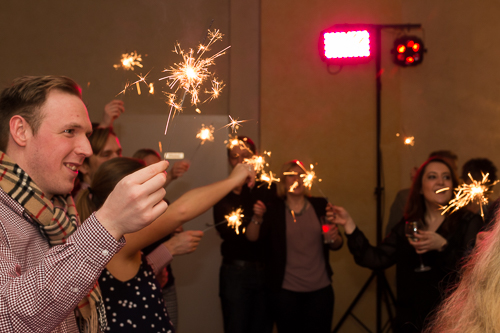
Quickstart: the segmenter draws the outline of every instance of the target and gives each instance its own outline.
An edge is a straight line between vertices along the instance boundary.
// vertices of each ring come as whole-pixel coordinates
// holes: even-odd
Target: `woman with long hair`
[[[116,332],[130,331],[132,328],[146,332],[170,332],[174,331],[167,314],[159,285],[154,275],[153,268],[159,271],[160,267],[154,267],[156,262],[149,263],[141,253],[142,249],[171,233],[183,223],[190,220],[206,211],[231,190],[248,180],[252,185],[255,175],[251,166],[241,164],[235,168],[228,178],[212,184],[191,190],[172,203],[162,215],[147,227],[137,232],[125,235],[126,245],[111,259],[100,277],[99,282],[105,303],[108,326],[107,331]],[[144,167],[144,163],[139,160],[118,157],[103,163],[95,173],[90,187],[83,190],[79,197],[77,204],[77,210],[84,220],[102,205],[115,186],[122,178],[135,171]],[[160,246],[154,251],[162,251]]]
[[[458,183],[455,173],[443,159],[431,158],[420,167],[412,185],[409,198],[405,210],[405,216],[392,230],[380,245],[376,247],[372,246],[345,209],[337,206],[331,208],[327,214],[329,220],[344,227],[348,242],[348,247],[358,265],[372,269],[384,269],[396,264],[396,282],[397,288],[396,317],[393,326],[394,332],[421,332],[427,317],[440,302],[445,288],[455,278],[454,274],[464,256],[473,245],[477,234],[483,225],[480,217],[463,209],[450,213],[442,214],[441,207],[447,204],[452,197],[452,191]]]
[[[278,198],[267,206],[260,200],[254,206],[254,215],[246,230],[247,239],[254,241],[259,239],[263,242],[266,259],[264,266],[267,284],[270,289],[271,306],[278,331],[288,333],[300,332],[323,333],[330,333],[333,318],[334,296],[331,280],[332,271],[329,261],[329,251],[341,249],[343,240],[335,225],[331,225],[326,234],[321,223],[324,219],[328,202],[325,198],[310,197],[303,182],[305,170],[302,162],[296,160],[285,163],[282,170],[282,180],[278,184]]]

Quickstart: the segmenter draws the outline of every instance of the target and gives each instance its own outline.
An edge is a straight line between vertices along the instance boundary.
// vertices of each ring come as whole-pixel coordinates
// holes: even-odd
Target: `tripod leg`
[[[374,270],[359,292],[340,320],[338,324],[337,324],[332,332],[332,333],[336,333],[340,329],[344,322],[351,313],[354,308],[372,281],[376,276],[376,272]]]

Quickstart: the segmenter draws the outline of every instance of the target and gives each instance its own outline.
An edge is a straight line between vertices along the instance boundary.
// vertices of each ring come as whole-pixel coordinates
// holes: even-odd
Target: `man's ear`
[[[31,128],[23,117],[18,115],[14,115],[10,120],[9,124],[10,130],[10,134],[16,144],[23,147],[26,146],[28,139],[32,136],[32,132]]]

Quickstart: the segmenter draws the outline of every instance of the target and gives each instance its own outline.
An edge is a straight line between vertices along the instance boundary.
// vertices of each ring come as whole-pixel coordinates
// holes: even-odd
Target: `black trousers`
[[[271,302],[277,327],[279,333],[302,333],[306,332],[311,333],[330,333],[332,329],[333,312],[334,304],[334,294],[332,286],[330,285],[314,292],[296,292],[283,289],[272,292],[271,298]]]

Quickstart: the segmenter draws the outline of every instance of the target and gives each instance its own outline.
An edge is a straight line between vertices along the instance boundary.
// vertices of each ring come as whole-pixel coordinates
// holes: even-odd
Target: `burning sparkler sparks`
[[[472,182],[471,184],[463,184],[458,186],[455,190],[455,198],[452,199],[447,206],[442,207],[442,215],[449,211],[452,213],[461,208],[468,205],[471,202],[476,202],[480,207],[481,215],[484,220],[483,205],[487,205],[488,201],[487,194],[491,193],[491,188],[500,181],[491,182],[488,178],[489,174],[482,174],[483,176],[482,180],[478,181],[473,179],[470,173],[468,175]]]
[[[269,166],[269,164],[265,161],[265,157],[263,156],[262,156],[255,155],[250,158],[243,159],[243,163],[249,164],[252,165],[252,166],[256,173],[261,173],[259,172],[263,171],[264,167]],[[272,152],[269,152],[265,151],[263,155],[267,155],[270,156]]]
[[[127,82],[125,85],[125,88],[115,96],[115,97],[121,94],[125,94],[126,90],[130,87],[134,85],[136,85],[136,90],[137,88],[138,95],[141,95],[140,84],[140,82],[144,82],[144,84],[150,88],[149,92],[152,93],[151,90],[152,88],[154,93],[154,87],[153,89],[152,83],[148,85],[148,84],[146,81],[147,76],[149,75],[150,71],[146,74],[147,75],[142,76],[142,73],[136,76],[140,79],[132,83]]]
[[[413,136],[411,137],[405,137],[404,140],[404,144],[407,145],[414,146],[414,138]]]
[[[218,82],[215,78],[213,81],[212,79],[212,88],[209,92],[209,90],[205,90],[205,93],[210,94],[210,97],[204,101],[204,103],[212,100],[218,98],[222,90],[225,86],[222,81]]]
[[[198,138],[201,140],[201,144],[204,144],[206,140],[207,141],[214,141],[213,132],[214,132],[214,128],[212,125],[206,126],[203,124],[202,123],[202,127],[198,133],[197,132],[196,138]]]
[[[235,230],[236,234],[239,234],[239,227],[242,223],[241,219],[245,216],[241,213],[244,211],[240,208],[239,208],[229,214],[224,216],[227,221],[229,227],[233,228]]]
[[[264,183],[259,186],[259,187],[263,186],[266,182],[268,185],[268,189],[270,189],[273,182],[280,182],[280,178],[276,178],[272,171],[268,172],[270,173],[262,172],[260,175],[260,176],[259,180]]]
[[[238,119],[233,119],[229,114],[230,122],[222,128],[229,127],[231,127],[232,131],[232,133],[236,133],[239,128],[241,123],[244,122],[248,121],[247,120],[243,120],[239,121]]]
[[[143,66],[141,62],[142,61],[142,57],[139,53],[139,56],[136,51],[133,51],[135,52],[122,54],[122,57],[121,62],[122,63],[113,65],[115,69],[123,68],[125,70],[135,70],[134,66],[136,66],[142,68]]]
[[[173,111],[176,112],[181,110],[185,98],[188,93],[191,97],[191,104],[195,105],[200,102],[199,93],[202,84],[213,75],[208,69],[208,67],[215,64],[215,59],[223,55],[230,46],[209,57],[205,57],[205,54],[216,41],[221,40],[223,35],[217,30],[212,31],[208,30],[209,41],[205,44],[200,44],[196,56],[192,48],[187,53],[182,49],[179,43],[176,44],[174,52],[182,56],[183,61],[175,64],[168,69],[163,70],[171,74],[159,80],[166,79],[168,87],[175,92],[170,95],[167,103],[171,106],[169,116],[169,120]],[[210,93],[212,98],[207,99],[207,101],[212,99],[219,95],[222,88],[222,84],[213,79],[212,83],[218,90],[216,96],[214,90]],[[177,92],[181,89],[183,92],[182,98],[177,102]],[[168,120],[165,131],[166,135],[169,121]]]

